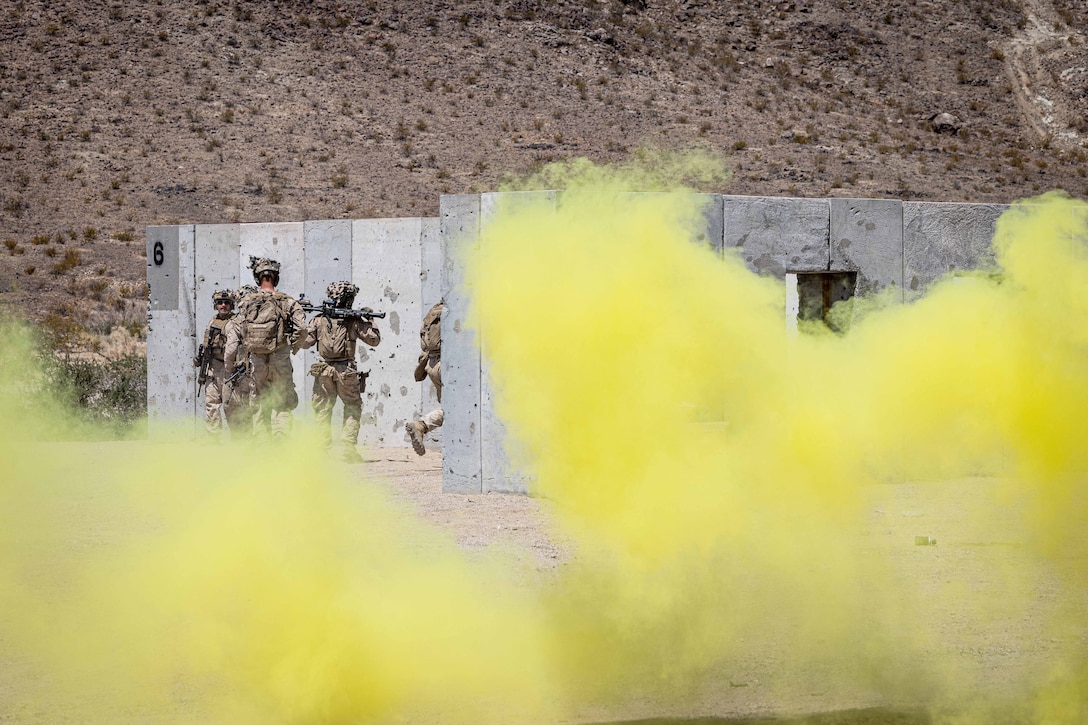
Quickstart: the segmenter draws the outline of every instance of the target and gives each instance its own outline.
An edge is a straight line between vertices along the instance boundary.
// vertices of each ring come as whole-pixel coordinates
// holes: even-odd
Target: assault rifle
[[[197,354],[193,362],[194,366],[199,368],[197,379],[198,383],[197,393],[206,384],[209,368],[212,361],[212,349],[210,345],[199,345]]]
[[[366,308],[362,309],[338,308],[333,300],[324,300],[320,306],[312,305],[306,300],[304,294],[299,296],[298,301],[305,313],[316,313],[334,319],[361,319],[386,318],[386,312],[375,312]]]
[[[237,364],[232,373],[224,382],[231,387],[223,403],[224,407],[229,402],[233,394],[236,383],[249,372],[249,366],[244,362]]]

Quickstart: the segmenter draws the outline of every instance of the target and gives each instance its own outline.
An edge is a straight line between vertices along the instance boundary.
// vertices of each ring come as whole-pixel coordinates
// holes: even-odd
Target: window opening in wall
[[[827,329],[842,335],[849,329],[853,311],[852,301],[856,290],[857,272],[797,272],[786,274],[787,302],[787,328],[793,331],[812,332]]]

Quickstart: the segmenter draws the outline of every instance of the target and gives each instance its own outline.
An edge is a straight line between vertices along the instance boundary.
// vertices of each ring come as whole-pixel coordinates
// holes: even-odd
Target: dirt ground
[[[1026,544],[1015,502],[983,520],[965,515],[972,502],[996,492],[1000,479],[966,478],[950,481],[874,485],[866,521],[861,523],[865,540],[888,555],[925,601],[939,638],[931,644],[933,660],[953,664],[965,681],[980,682],[976,695],[983,699],[1007,696],[1021,688],[1061,649],[1068,650],[1070,636],[1078,639],[1082,651],[1088,640],[1088,625],[1064,638],[1047,629],[1055,608],[1070,598],[1058,578],[1041,569],[1033,583],[1038,599],[1028,612],[1001,609],[1005,583],[1000,573],[1012,569],[1037,569]],[[634,695],[620,710],[585,711],[573,722],[710,723],[927,723],[935,721],[919,702],[889,702],[864,684],[833,690],[814,684],[819,678],[791,675],[792,664],[780,655],[789,651],[788,634],[768,648],[754,648],[711,676],[681,707]],[[501,545],[528,568],[557,573],[577,555],[571,542],[554,540],[551,502],[527,496],[496,494],[452,495],[441,492],[441,454],[433,451],[419,458],[409,449],[365,450],[365,462],[350,468],[361,484],[379,486],[392,500],[453,535],[460,546],[470,552]],[[5,705],[34,684],[32,670],[4,649],[0,638],[0,723],[36,723],[33,711],[9,711]],[[64,444],[89,472],[136,443]],[[959,607],[955,591],[971,591],[973,600],[990,598],[996,604],[988,625],[975,620]],[[95,489],[74,480],[59,485],[57,491],[73,507],[94,506]],[[111,519],[96,523],[102,538],[111,538]],[[918,536],[937,543],[918,545]]]

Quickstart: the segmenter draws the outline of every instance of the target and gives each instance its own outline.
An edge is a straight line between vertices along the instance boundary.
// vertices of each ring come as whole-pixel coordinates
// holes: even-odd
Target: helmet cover
[[[347,281],[336,281],[327,286],[326,292],[327,298],[339,304],[350,298],[352,301],[357,294],[360,288]]]
[[[233,292],[229,289],[219,289],[214,291],[212,296],[213,306],[214,306],[221,302],[228,302],[233,305],[235,302],[235,297]]]
[[[259,283],[261,275],[267,273],[273,275],[274,283],[278,283],[280,268],[281,266],[279,262],[268,258],[261,258],[250,256],[250,267],[253,272],[254,279]]]

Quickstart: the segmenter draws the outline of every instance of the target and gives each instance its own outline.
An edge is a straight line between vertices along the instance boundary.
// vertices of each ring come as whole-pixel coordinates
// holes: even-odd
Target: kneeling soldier
[[[360,376],[355,362],[356,341],[360,340],[370,346],[377,346],[381,342],[380,332],[369,319],[361,318],[334,319],[320,313],[309,322],[300,347],[308,348],[316,344],[321,361],[311,366],[311,374],[315,378],[312,397],[315,420],[324,448],[331,449],[331,416],[337,397],[344,403],[342,432],[341,436],[345,449],[343,455],[344,461],[358,463],[363,461],[356,448],[359,434],[362,405],[361,393],[365,390],[365,374]],[[350,309],[359,288],[347,281],[339,281],[329,285],[326,291],[327,298],[333,301],[336,308]]]

